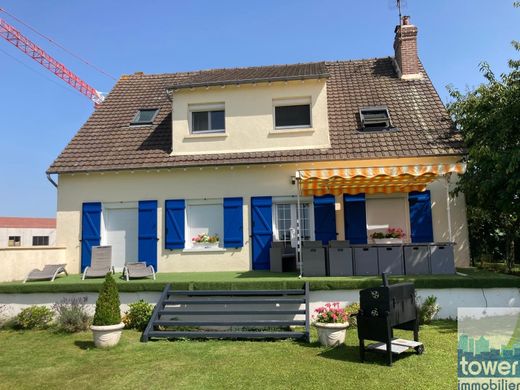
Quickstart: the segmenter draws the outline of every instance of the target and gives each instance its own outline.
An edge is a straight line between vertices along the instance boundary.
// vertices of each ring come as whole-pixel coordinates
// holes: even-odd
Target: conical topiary
[[[115,281],[111,273],[107,273],[104,283],[102,285],[96,304],[95,313],[93,321],[93,325],[98,326],[115,325],[121,323],[120,302],[118,289]]]

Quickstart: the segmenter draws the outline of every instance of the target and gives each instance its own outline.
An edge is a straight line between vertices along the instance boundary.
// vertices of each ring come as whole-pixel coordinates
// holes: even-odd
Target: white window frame
[[[22,239],[21,235],[8,235],[8,247],[20,247],[21,245]],[[13,244],[11,246],[11,242],[12,240]],[[16,241],[16,238],[18,238],[18,241]]]
[[[160,109],[158,108],[140,108],[142,109],[138,109],[138,110],[134,116],[131,123],[129,124],[132,126],[148,126],[152,124],[155,120],[158,114]],[[141,110],[142,111],[155,111],[155,112],[151,120],[146,122],[138,122],[137,119],[139,118]]]
[[[188,118],[190,133],[191,135],[195,135],[213,133],[226,133],[226,124],[225,103],[210,103],[206,104],[188,104]],[[206,130],[200,130],[194,131],[193,126],[193,112],[208,112],[208,126],[210,129]],[[211,114],[209,113],[213,111],[224,111],[224,129],[211,129]]]
[[[213,199],[198,199],[186,200],[185,215],[185,240],[184,251],[188,252],[195,251],[225,251],[223,244],[224,221],[223,198],[215,198]],[[190,213],[189,211],[191,206],[197,206],[199,205],[211,205],[220,207],[222,211],[222,218],[221,222],[222,228],[222,233],[219,237],[219,243],[218,247],[214,248],[194,248],[192,241],[192,236],[190,224]]]
[[[296,207],[297,209],[297,200],[293,197],[278,197],[273,199],[272,217],[273,231],[273,241],[281,241],[279,237],[278,222],[277,216],[278,212],[278,204],[291,204],[291,226],[295,226],[293,227],[296,228],[297,216]],[[308,204],[309,208],[309,216],[310,240],[313,241],[315,240],[315,231],[314,208],[312,198],[305,197],[300,199],[300,204]]]
[[[313,127],[312,102],[312,97],[301,97],[299,98],[273,99],[272,111],[273,121],[273,127],[275,130],[294,129],[308,129]],[[276,126],[276,108],[284,106],[295,106],[298,105],[309,105],[309,109],[310,115],[309,119],[310,121],[309,125],[304,125],[282,126]]]

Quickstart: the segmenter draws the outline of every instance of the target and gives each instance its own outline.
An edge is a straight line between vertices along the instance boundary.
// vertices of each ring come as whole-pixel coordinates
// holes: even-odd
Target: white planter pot
[[[374,243],[377,244],[401,244],[403,243],[403,239],[401,238],[384,238],[380,239],[373,239]]]
[[[120,339],[122,331],[124,327],[124,323],[119,323],[121,324],[102,326],[98,326],[92,325],[91,328],[93,334],[95,346],[99,348],[104,348],[111,347],[117,345]]]
[[[194,242],[193,244],[193,248],[202,249],[209,249],[218,248],[219,246],[219,242],[213,243],[198,243]]]
[[[349,325],[347,321],[346,323],[314,323],[314,325],[317,329],[318,335],[319,340],[322,345],[328,347],[335,347],[344,343],[345,340],[346,330]]]

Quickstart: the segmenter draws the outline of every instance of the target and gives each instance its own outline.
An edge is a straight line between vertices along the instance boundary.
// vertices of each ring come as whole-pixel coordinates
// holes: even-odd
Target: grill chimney
[[[422,78],[419,66],[419,61],[417,51],[417,27],[411,24],[410,23],[410,16],[403,16],[400,25],[396,26],[395,31],[394,49],[395,51],[395,63],[399,77],[402,79],[413,80]]]

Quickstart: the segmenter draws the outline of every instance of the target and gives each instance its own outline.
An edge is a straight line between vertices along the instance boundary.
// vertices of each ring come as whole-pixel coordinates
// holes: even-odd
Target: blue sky
[[[69,49],[117,77],[139,71],[158,73],[225,67],[380,57],[392,55],[393,31],[398,19],[393,0],[342,1],[338,0],[264,0],[260,1],[160,0],[137,1],[0,0],[0,6]],[[90,101],[34,62],[4,40],[0,40],[0,165],[0,216],[54,216],[56,208],[56,191],[46,179],[45,170],[94,110]],[[461,89],[483,82],[477,66],[481,60],[487,60],[498,74],[507,70],[506,60],[516,54],[510,45],[511,39],[520,39],[520,11],[512,8],[512,0],[404,0],[403,14],[411,15],[411,20],[419,29],[419,54],[443,101],[449,100],[445,85],[452,84]],[[15,26],[98,90],[108,92],[114,82],[36,35],[1,12],[0,17]]]

